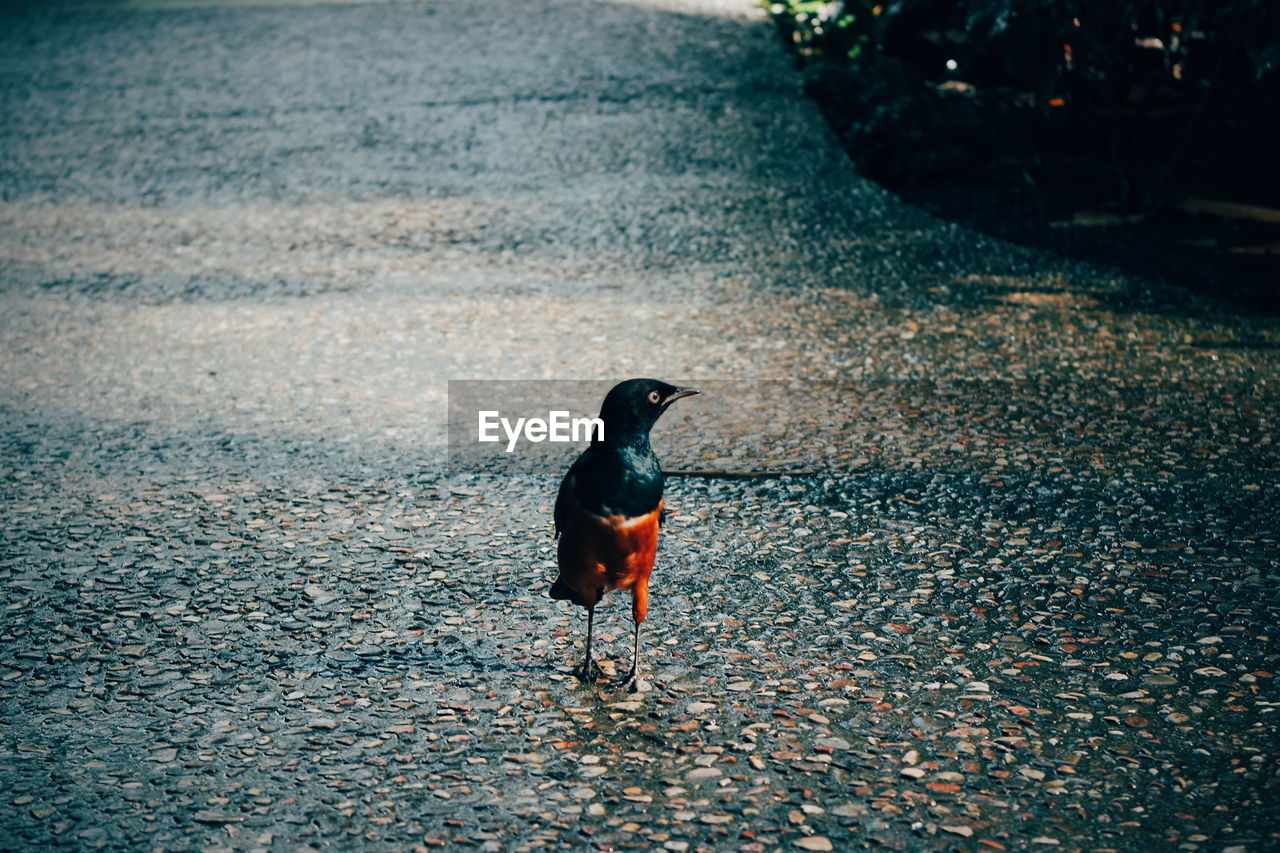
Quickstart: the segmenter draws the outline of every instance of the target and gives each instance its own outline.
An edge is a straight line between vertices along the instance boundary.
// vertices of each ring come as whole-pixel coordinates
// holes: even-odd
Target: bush
[[[769,6],[810,67],[815,93],[831,114],[846,116],[837,123],[864,167],[890,181],[963,166],[942,139],[920,146],[938,124],[979,136],[991,109],[1021,109],[1025,114],[1026,142],[1048,141],[1067,147],[1109,176],[1111,202],[1133,209],[1177,202],[1209,171],[1233,160],[1256,158],[1274,172],[1275,127],[1280,126],[1280,4],[1267,0],[908,0],[882,4],[858,0],[822,4],[808,0],[789,0]],[[952,115],[958,92],[978,106],[968,124]],[[1235,150],[1222,151],[1228,139]]]

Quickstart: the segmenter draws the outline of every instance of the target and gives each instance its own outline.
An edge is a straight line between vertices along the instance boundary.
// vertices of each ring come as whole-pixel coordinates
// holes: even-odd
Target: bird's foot
[[[633,669],[621,680],[614,683],[615,689],[619,691],[626,690],[631,693],[643,692],[643,682],[641,682],[635,669]]]
[[[588,657],[580,666],[576,668],[570,673],[584,683],[595,682],[604,676],[604,672],[592,657]]]

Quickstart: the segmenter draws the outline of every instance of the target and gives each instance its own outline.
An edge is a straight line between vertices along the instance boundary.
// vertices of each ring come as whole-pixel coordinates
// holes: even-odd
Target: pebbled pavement
[[[1143,279],[1002,243],[929,218],[858,177],[843,158],[762,14],[739,2],[11,3],[0,9],[0,468],[5,510],[0,628],[0,846],[180,850],[430,849],[1100,849],[1267,850],[1277,846],[1277,603],[1276,324]],[[765,467],[802,460],[813,475],[767,480],[673,479],[648,631],[649,690],[635,697],[579,685],[565,673],[581,651],[581,615],[549,600],[553,477],[446,468],[446,379],[621,378],[630,374],[731,381],[658,429],[668,467]],[[614,604],[601,627],[608,666],[627,659],[627,608]]]

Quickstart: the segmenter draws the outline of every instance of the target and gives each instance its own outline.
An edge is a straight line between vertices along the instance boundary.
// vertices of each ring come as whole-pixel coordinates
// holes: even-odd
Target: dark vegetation
[[[805,67],[809,92],[818,101],[862,172],[939,215],[1006,238],[1137,271],[1266,312],[1280,311],[1280,42],[1280,5],[1271,0],[906,0],[896,2],[787,0],[768,5]]]

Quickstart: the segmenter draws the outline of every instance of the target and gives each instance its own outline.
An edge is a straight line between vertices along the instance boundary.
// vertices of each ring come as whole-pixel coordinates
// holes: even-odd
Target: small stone
[[[973,829],[966,825],[943,825],[939,828],[946,832],[962,836],[967,838],[973,836]]]
[[[834,850],[834,846],[830,839],[824,836],[815,835],[798,839],[793,842],[794,846],[811,851],[830,851]]]
[[[324,605],[336,599],[337,595],[317,585],[309,585],[304,588],[304,592],[318,605]]]

